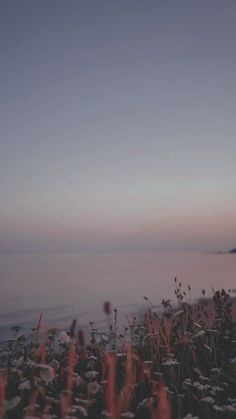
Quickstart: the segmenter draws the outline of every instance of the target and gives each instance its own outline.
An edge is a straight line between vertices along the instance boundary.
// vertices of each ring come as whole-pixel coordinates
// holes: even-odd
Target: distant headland
[[[230,254],[236,254],[236,248],[232,248],[231,250],[225,251],[215,251],[209,253],[211,254],[225,255]]]

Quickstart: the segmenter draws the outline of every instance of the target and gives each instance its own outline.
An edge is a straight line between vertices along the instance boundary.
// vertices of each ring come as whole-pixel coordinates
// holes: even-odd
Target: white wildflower
[[[184,380],[182,385],[184,389],[188,388],[192,386],[192,382],[191,379],[188,378]]]
[[[230,403],[235,404],[236,404],[236,398],[234,398],[228,397],[227,399]]]
[[[159,372],[154,372],[153,375],[155,375],[157,377],[162,377],[163,375],[163,373]]]
[[[6,409],[8,411],[14,409],[18,406],[21,401],[21,398],[18,396],[16,396],[11,399],[11,400],[6,402],[5,410]]]
[[[22,356],[18,358],[15,362],[15,366],[17,367],[21,367],[24,363],[24,357]]]
[[[199,337],[205,335],[205,331],[204,330],[200,330],[194,337]]]
[[[167,366],[172,366],[179,365],[179,362],[176,360],[168,359],[170,360],[167,360],[161,363],[163,364],[160,365]]]
[[[220,332],[216,329],[210,329],[209,331],[214,334],[219,334]]]
[[[116,354],[117,358],[125,358],[126,357],[126,353],[117,352],[119,353]]]
[[[76,387],[78,387],[84,383],[84,381],[82,377],[77,373],[74,373],[73,376],[73,380]]]
[[[107,418],[111,418],[112,417],[111,413],[107,412],[109,411],[104,410],[103,412],[102,410],[101,417]]]
[[[31,389],[31,384],[29,380],[25,380],[23,381],[19,384],[18,389],[18,390],[22,391],[20,390],[27,390]]]
[[[98,372],[93,370],[89,371],[85,374],[85,376],[87,379],[95,378],[98,374]]]
[[[97,359],[97,357],[93,355],[90,355],[88,359],[91,360],[92,360],[96,361]]]
[[[149,360],[145,360],[147,361],[144,361],[144,364],[147,366],[152,365],[153,361]]]
[[[82,406],[78,406],[78,410],[82,416],[83,417],[88,417],[88,415],[86,409]]]
[[[212,368],[211,371],[211,372],[215,374],[220,373],[221,373],[220,369],[216,368]]]
[[[207,384],[201,384],[201,383],[197,381],[196,380],[193,384],[194,387],[201,391],[204,391],[209,389],[211,387]]]
[[[202,398],[201,401],[204,402],[212,404],[216,401],[213,399],[214,398],[207,396],[209,397]]]
[[[125,412],[121,414],[121,418],[131,418],[129,419],[134,418],[134,414],[132,412],[126,411],[128,412]]]
[[[212,390],[215,392],[219,392],[224,390],[220,387],[218,386],[212,386]]]
[[[54,372],[53,368],[48,365],[45,365],[41,364],[40,367],[40,372],[39,374],[42,380],[47,384],[49,384],[52,380],[53,382],[54,376]]]
[[[61,331],[59,334],[58,338],[59,342],[59,344],[66,344],[68,345],[70,343],[71,339],[68,334],[64,331]]]
[[[216,411],[223,412],[224,410],[222,406],[214,405],[213,404],[213,409]]]
[[[70,413],[71,415],[75,415],[73,418],[78,416],[76,415],[78,412],[83,416],[81,417],[86,417],[88,416],[87,412],[85,408],[79,405],[73,404],[75,405],[72,405],[70,409]]]
[[[234,406],[230,405],[225,405],[223,406],[225,410],[226,411],[236,413],[236,408]]]

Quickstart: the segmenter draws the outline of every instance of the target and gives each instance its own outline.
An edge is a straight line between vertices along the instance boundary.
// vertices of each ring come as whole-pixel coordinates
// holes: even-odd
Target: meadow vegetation
[[[65,418],[69,419],[80,418],[125,418],[180,419],[203,418],[216,419],[236,417],[236,333],[234,320],[232,316],[232,303],[229,292],[222,290],[214,292],[212,301],[206,298],[204,289],[198,304],[191,304],[191,290],[190,285],[184,289],[179,281],[175,278],[175,291],[177,305],[169,300],[162,300],[162,309],[157,311],[148,297],[144,297],[148,309],[143,316],[128,315],[126,326],[120,324],[117,309],[112,309],[109,302],[104,302],[104,311],[107,322],[107,329],[100,331],[94,322],[90,322],[90,335],[86,342],[82,329],[78,330],[75,319],[67,332],[52,328],[42,332],[42,315],[29,337],[19,326],[12,327],[12,337],[0,345],[0,419],[7,418]]]

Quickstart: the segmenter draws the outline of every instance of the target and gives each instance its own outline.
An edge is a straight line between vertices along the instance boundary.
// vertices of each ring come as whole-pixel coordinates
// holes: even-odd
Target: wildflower
[[[22,391],[20,390],[27,390],[31,389],[31,385],[29,380],[25,380],[23,381],[19,384],[18,389],[18,390]]]
[[[79,344],[80,346],[84,347],[85,343],[84,334],[82,330],[79,330],[78,334],[78,338]]]
[[[195,337],[199,337],[205,335],[205,331],[204,330],[200,330],[195,336]]]
[[[79,406],[80,405],[72,405],[70,409],[69,413],[73,415],[77,413]]]
[[[58,333],[59,329],[54,327],[50,328],[47,330],[48,335],[56,335]]]
[[[163,375],[163,373],[159,372],[155,372],[152,374],[159,378],[161,378]]]
[[[228,397],[227,399],[230,403],[235,404],[236,404],[236,398],[234,398]]]
[[[128,418],[126,419],[131,418],[129,419],[133,418],[134,418],[134,414],[132,412],[126,411],[128,412],[125,412],[121,414],[121,418]]]
[[[94,359],[90,359],[87,364],[87,368],[93,369],[95,365],[95,360]]]
[[[215,392],[219,392],[224,390],[220,387],[218,386],[212,386],[212,390]]]
[[[176,360],[175,360],[169,359],[171,360],[166,360],[164,363],[163,361],[161,365],[166,366],[172,366],[179,365],[179,362]]]
[[[103,386],[106,386],[108,384],[108,380],[103,380],[99,383]]]
[[[75,319],[73,319],[70,329],[70,330],[69,334],[71,338],[74,338],[75,336],[75,332],[77,320]]]
[[[201,383],[197,381],[196,380],[193,384],[194,387],[201,391],[207,390],[211,387],[207,384],[201,384]]]
[[[152,366],[152,362],[153,363],[151,360],[147,360],[145,361],[144,362],[145,366]]]
[[[19,357],[16,361],[15,359],[15,366],[17,367],[21,367],[24,363],[24,357],[23,356]]]
[[[142,407],[146,405],[152,405],[152,404],[154,400],[154,398],[152,397],[148,398],[144,398],[138,405],[138,407]]]
[[[83,416],[81,417],[87,417],[88,415],[86,409],[82,406],[75,404],[73,405],[72,405],[69,412],[72,415],[76,415],[74,416],[67,416],[66,419],[79,417]]]
[[[88,389],[88,393],[93,395],[97,394],[101,387],[98,383],[97,381],[93,381],[95,382],[90,382],[87,387]]]
[[[207,396],[209,397],[202,398],[201,401],[204,402],[208,403],[213,404],[215,400],[211,397]]]
[[[173,353],[169,352],[168,354],[167,352],[167,358],[169,358],[173,359],[175,356]]]
[[[11,399],[11,400],[6,402],[6,404],[5,408],[7,411],[15,409],[20,403],[21,402],[21,398],[18,396],[16,396]]]
[[[173,391],[169,390],[166,392],[171,396],[173,396],[175,393]]]
[[[116,354],[117,358],[125,358],[126,357],[126,353],[117,352],[119,353]]]
[[[93,355],[90,355],[88,359],[91,360],[92,360],[96,361],[97,359],[97,357]]]
[[[212,349],[206,344],[202,345],[207,349],[208,349],[209,352],[212,352]]]
[[[111,313],[111,305],[109,301],[106,301],[103,306],[104,311],[106,315],[110,315]]]
[[[208,384],[211,380],[207,377],[201,375],[200,377],[199,375],[199,379],[204,382],[208,382]]]
[[[112,416],[107,410],[103,410],[101,414],[102,417],[107,418],[111,418]]]
[[[58,370],[60,366],[59,362],[55,359],[53,359],[51,363],[51,365],[54,370]]]
[[[202,329],[202,327],[199,323],[195,322],[193,322],[194,325],[199,328]]]
[[[48,365],[45,365],[41,364],[40,367],[40,374],[39,374],[42,380],[47,384],[49,384],[52,380],[53,382],[54,376],[54,372],[53,368]]]
[[[73,380],[76,387],[78,387],[84,383],[84,381],[82,377],[77,373],[74,373],[73,376]]]
[[[225,405],[223,406],[226,412],[228,411],[229,412],[236,413],[236,408],[234,406],[230,405]]]
[[[208,329],[207,331],[213,334],[219,335],[217,334],[221,333],[216,329]]]
[[[216,368],[212,368],[211,371],[213,373],[220,373],[221,372],[220,369]]]
[[[176,311],[173,317],[174,318],[175,318],[180,315],[184,313],[184,311],[183,310],[179,310],[177,311]]]
[[[182,385],[184,389],[186,389],[192,386],[193,385],[191,379],[188,378],[184,380]]]
[[[86,409],[82,406],[78,406],[78,410],[82,416],[83,417],[88,417],[88,415]]]
[[[223,412],[224,410],[222,406],[214,405],[213,404],[213,409],[216,411]]]
[[[89,379],[95,378],[98,374],[98,372],[96,371],[91,371],[93,370],[89,371],[85,374],[85,376],[88,380]]]
[[[26,339],[26,335],[22,333],[20,334],[18,334],[16,338],[16,342],[17,344],[24,343]]]
[[[59,334],[58,341],[59,339],[59,344],[64,344],[68,345],[69,344],[71,340],[67,333],[65,331],[61,331]]]
[[[100,335],[102,336],[101,337],[102,341],[106,342],[105,343],[109,341],[109,340],[108,336],[104,333]]]

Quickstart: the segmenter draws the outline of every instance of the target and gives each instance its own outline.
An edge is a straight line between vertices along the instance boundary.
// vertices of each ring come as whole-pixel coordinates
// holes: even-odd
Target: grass
[[[99,331],[94,322],[90,323],[90,340],[86,342],[82,331],[77,329],[76,320],[72,322],[70,330],[65,331],[50,328],[42,333],[42,316],[41,314],[31,336],[26,336],[18,325],[12,328],[13,336],[0,346],[0,418],[61,418],[65,419],[82,418],[130,418],[175,419],[206,418],[215,419],[236,417],[236,331],[232,316],[232,303],[229,292],[222,290],[214,292],[212,301],[206,300],[204,289],[199,303],[191,306],[191,288],[183,289],[182,284],[175,279],[175,293],[178,305],[173,307],[170,300],[162,300],[162,311],[157,313],[148,297],[144,297],[148,307],[145,314],[141,320],[132,315],[127,318],[127,324],[123,326],[119,325],[117,309],[112,310],[109,302],[104,303],[104,312],[107,319],[107,331]]]

